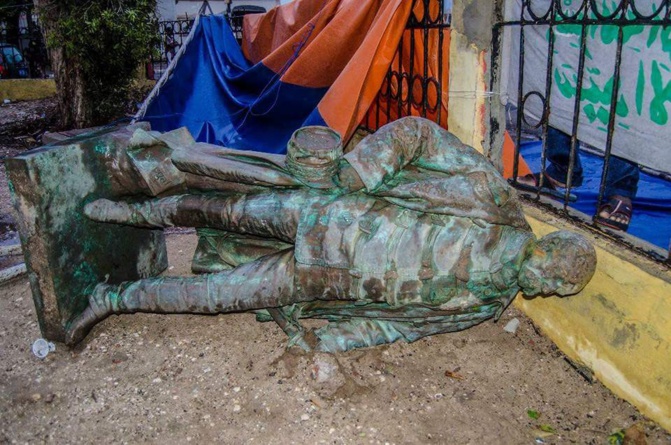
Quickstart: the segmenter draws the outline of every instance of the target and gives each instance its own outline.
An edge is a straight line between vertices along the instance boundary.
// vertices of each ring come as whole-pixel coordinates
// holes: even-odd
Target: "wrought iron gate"
[[[38,17],[31,2],[23,5],[3,7],[4,14],[0,15],[0,64],[0,78],[22,77],[43,78],[50,76],[50,63],[49,56],[41,30]],[[18,48],[20,55],[10,49],[13,47]]]
[[[386,123],[402,117],[411,115],[426,117],[446,127],[447,118],[449,39],[447,30],[450,26],[452,1],[448,0],[414,0],[412,11],[396,53],[373,105],[363,123],[363,128],[373,132]]]
[[[647,30],[661,38],[664,49],[671,57],[671,0],[542,0],[507,0],[505,16],[494,27],[494,57],[506,56],[505,46],[515,46],[507,53],[510,76],[503,72],[505,64],[494,64],[492,87],[503,77],[517,76],[516,91],[510,91],[510,102],[516,106],[509,108],[512,118],[508,120],[508,128],[515,142],[515,148],[512,185],[531,192],[532,199],[546,208],[582,222],[597,230],[604,231],[602,225],[596,225],[599,212],[608,196],[604,196],[609,169],[618,158],[612,155],[616,118],[621,108],[623,46],[632,35]],[[578,137],[584,124],[585,114],[595,110],[580,105],[592,87],[587,61],[592,59],[587,43],[597,30],[607,34],[614,53],[609,63],[597,69],[612,75],[609,85],[599,92],[608,94],[608,103],[598,110],[599,116],[588,115],[588,119],[599,118],[603,124],[601,130],[605,132],[605,144],[601,149],[604,160],[595,212],[591,218],[577,217],[568,208],[572,199],[579,156],[578,148],[589,149]],[[556,135],[557,130],[550,124],[556,92],[564,81],[575,85],[571,115],[567,119],[570,123],[565,134],[568,144],[565,175],[562,182],[548,174],[548,134]],[[542,140],[541,171],[535,178],[535,184],[524,183],[520,177],[520,142],[528,135],[534,135]],[[559,34],[573,33],[576,39],[577,68],[569,78],[558,76],[556,62],[558,52],[557,41]],[[546,43],[544,69],[529,74],[526,39],[542,28]],[[659,261],[671,262],[671,244],[667,254],[615,231],[604,229],[613,237]],[[528,109],[533,101],[539,111],[535,120],[530,118]],[[529,76],[540,81],[541,87],[529,88]],[[671,81],[664,89],[671,103]],[[671,175],[668,171],[655,173],[670,179]],[[542,194],[553,196],[551,200],[541,199]],[[671,224],[671,213],[665,223]],[[659,31],[653,32],[650,27],[656,27]]]

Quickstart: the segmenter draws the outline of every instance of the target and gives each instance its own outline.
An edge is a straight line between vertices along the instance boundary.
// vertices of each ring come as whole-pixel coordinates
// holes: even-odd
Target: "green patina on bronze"
[[[67,327],[67,343],[79,342],[94,324],[111,314],[141,312],[210,314],[255,311],[259,321],[275,321],[289,335],[289,345],[332,352],[419,338],[464,329],[500,314],[521,289],[526,295],[572,294],[580,291],[595,271],[594,249],[579,235],[559,231],[537,242],[525,220],[514,191],[485,158],[446,131],[425,119],[404,117],[362,140],[350,153],[340,157],[340,141],[330,130],[318,127],[299,130],[289,145],[288,161],[284,156],[230,150],[194,142],[183,129],[161,135],[137,129],[123,157],[117,156],[109,187],[116,190],[112,195],[87,197],[83,214],[112,228],[127,226],[152,229],[174,226],[197,227],[199,240],[191,269],[202,275],[186,277],[161,277],[101,283],[89,292],[88,305]],[[328,324],[313,331],[305,331],[299,320],[306,318],[324,319]],[[95,258],[80,258],[81,273],[87,270],[85,264],[97,264]]]
[[[124,226],[112,226],[92,221],[83,214],[83,205],[98,198],[118,196],[126,191],[111,179],[119,174],[113,166],[115,158],[124,154],[135,128],[114,128],[36,149],[4,162],[12,185],[11,191],[37,314],[43,336],[50,340],[64,341],[65,325],[74,316],[82,312],[87,307],[87,296],[96,285],[103,281],[118,283],[158,274],[168,265],[162,231]]]

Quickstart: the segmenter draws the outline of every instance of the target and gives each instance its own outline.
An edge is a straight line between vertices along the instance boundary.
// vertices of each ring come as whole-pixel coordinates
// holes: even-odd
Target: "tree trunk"
[[[57,97],[60,119],[60,126],[66,129],[81,128],[85,128],[90,125],[91,118],[90,105],[86,103],[86,96],[84,92],[84,80],[77,61],[67,57],[65,50],[62,48],[53,48],[51,51],[51,61],[56,85]]]
[[[91,126],[94,106],[87,98],[85,92],[86,80],[83,75],[78,60],[69,55],[63,46],[50,48],[50,59],[56,86],[56,94],[59,111],[59,126],[64,129],[85,128]],[[35,0],[35,6],[39,8],[46,43],[49,41],[49,37],[54,31],[54,22],[61,14],[61,8],[65,8],[64,2],[57,0]]]

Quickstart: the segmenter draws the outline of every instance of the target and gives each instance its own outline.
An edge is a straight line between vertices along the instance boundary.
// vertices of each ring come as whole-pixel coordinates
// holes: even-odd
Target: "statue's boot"
[[[83,313],[71,320],[66,329],[66,344],[73,345],[82,340],[95,324],[112,314],[120,314],[140,312],[155,313],[179,313],[212,314],[236,312],[284,306],[298,301],[294,295],[294,253],[292,248],[281,252],[263,257],[230,270],[218,273],[189,277],[158,277],[123,283],[115,285],[99,284],[89,296],[89,304]]]

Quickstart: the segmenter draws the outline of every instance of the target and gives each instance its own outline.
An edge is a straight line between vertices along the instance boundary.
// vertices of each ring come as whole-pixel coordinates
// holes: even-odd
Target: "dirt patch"
[[[40,145],[42,134],[56,125],[56,101],[52,98],[48,99],[8,103],[0,105],[0,244],[17,242],[17,236],[4,162],[6,158],[12,157]]]
[[[463,332],[436,336],[410,344],[403,343],[340,354],[298,354],[284,350],[286,337],[274,323],[258,323],[251,314],[209,316],[137,314],[111,317],[97,326],[82,346],[73,352],[61,345],[43,361],[31,354],[29,345],[40,336],[27,281],[24,277],[0,288],[0,442],[63,442],[288,443],[605,443],[612,432],[625,428],[644,435],[650,444],[670,443],[671,437],[598,383],[591,384],[574,369],[550,341],[538,333],[530,321],[515,309],[509,309],[498,323],[488,322]],[[187,274],[196,239],[194,233],[174,233],[167,237],[172,275]],[[522,322],[515,335],[505,332],[502,327],[515,316]]]
[[[285,350],[286,336],[274,323],[260,324],[249,314],[209,316],[135,314],[111,317],[97,326],[82,346],[73,351],[60,344],[44,361],[30,353],[30,344],[40,336],[28,281],[24,276],[0,287],[0,443],[29,442],[69,443],[73,442],[276,443],[605,443],[612,432],[628,428],[629,437],[644,437],[651,444],[671,443],[671,437],[598,383],[591,383],[519,312],[510,308],[498,323],[488,322],[463,332],[432,337],[412,344],[403,343],[340,354],[301,354]],[[0,107],[0,243],[16,242],[3,159],[38,145],[41,132],[51,124],[52,100],[14,103]],[[187,275],[196,239],[192,230],[171,229],[168,238],[171,275]],[[522,322],[515,335],[502,328],[514,317]],[[5,258],[2,267],[22,257]]]
[[[43,133],[47,130],[54,127],[56,123],[56,101],[52,98],[47,99],[9,103],[0,105],[0,159],[11,157],[25,150],[37,146]]]

